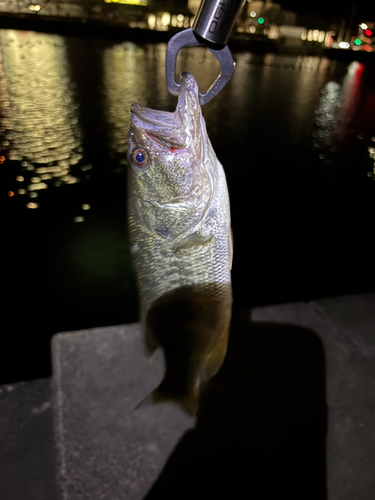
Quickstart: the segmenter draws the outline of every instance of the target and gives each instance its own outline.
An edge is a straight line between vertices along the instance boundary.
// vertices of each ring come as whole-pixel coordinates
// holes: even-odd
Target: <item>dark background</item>
[[[308,0],[303,2],[295,0],[284,0],[280,3],[285,10],[291,10],[299,14],[314,14],[324,19],[331,20],[335,18],[339,19],[340,18],[348,19],[354,7],[355,16],[364,17],[362,23],[374,19],[375,9],[374,2],[367,2],[364,0],[350,1],[352,0],[331,0],[327,1],[321,0]]]

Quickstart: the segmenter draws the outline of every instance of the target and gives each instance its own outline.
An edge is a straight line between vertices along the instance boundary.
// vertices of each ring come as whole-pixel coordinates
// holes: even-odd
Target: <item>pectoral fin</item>
[[[214,238],[212,235],[202,235],[194,233],[185,237],[174,245],[174,251],[176,252],[180,250],[187,250],[192,248],[196,246],[209,246],[213,244]]]

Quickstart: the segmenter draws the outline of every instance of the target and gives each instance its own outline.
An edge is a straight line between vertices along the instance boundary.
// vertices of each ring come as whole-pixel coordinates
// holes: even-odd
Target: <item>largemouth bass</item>
[[[164,379],[150,398],[155,401],[173,400],[191,414],[197,411],[200,385],[216,374],[223,362],[226,353],[232,305],[231,279],[232,245],[229,199],[224,171],[215,154],[209,139],[199,103],[198,87],[193,75],[182,73],[177,107],[174,113],[153,110],[136,103],[132,105],[128,147],[129,172],[128,177],[128,209],[131,249],[140,296],[141,320],[144,326],[147,345],[151,351],[161,346],[164,351],[166,370]]]

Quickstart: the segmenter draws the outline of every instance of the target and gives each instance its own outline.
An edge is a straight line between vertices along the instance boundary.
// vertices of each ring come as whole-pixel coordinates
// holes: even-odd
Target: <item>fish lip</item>
[[[190,73],[184,72],[181,74],[180,81],[180,87],[178,99],[179,99],[179,102],[183,96],[188,92],[190,92],[194,93],[198,101],[199,101],[199,92],[198,85],[195,79]]]
[[[154,110],[141,105],[137,103],[133,103],[131,109],[131,128],[142,131],[149,137],[161,143],[165,147],[180,148],[184,148],[186,136],[184,125],[178,113]]]
[[[175,125],[175,113],[164,111],[154,110],[150,108],[144,106],[138,103],[133,103],[131,106],[131,115],[132,121],[135,125],[145,129],[148,129],[151,124],[152,127],[156,127],[160,126],[173,128]]]

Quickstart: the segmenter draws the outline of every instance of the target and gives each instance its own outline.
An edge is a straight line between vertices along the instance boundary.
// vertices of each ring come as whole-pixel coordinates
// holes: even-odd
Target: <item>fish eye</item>
[[[132,158],[132,163],[137,167],[142,168],[146,166],[147,165],[149,156],[146,150],[142,148],[135,148],[137,149],[133,150],[131,158]]]

